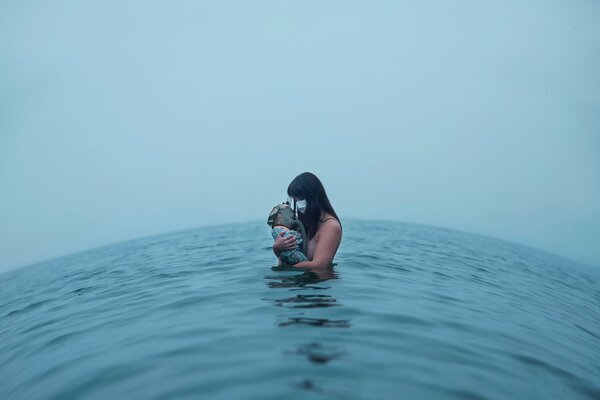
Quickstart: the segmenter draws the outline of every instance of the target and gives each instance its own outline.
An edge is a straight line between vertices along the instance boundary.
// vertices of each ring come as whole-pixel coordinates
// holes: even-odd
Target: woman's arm
[[[296,240],[294,236],[288,236],[284,237],[285,231],[281,231],[276,238],[274,243],[272,247],[274,254],[278,257],[279,261],[279,265],[282,265],[282,261],[279,257],[279,255],[282,251],[295,249],[296,245]]]
[[[341,241],[341,226],[337,223],[329,223],[321,226],[319,230],[319,240],[315,248],[312,261],[306,261],[295,264],[294,267],[303,268],[324,268],[329,266],[333,260]]]

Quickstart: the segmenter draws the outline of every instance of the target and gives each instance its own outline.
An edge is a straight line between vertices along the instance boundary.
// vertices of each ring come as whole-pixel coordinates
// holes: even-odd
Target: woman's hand
[[[285,232],[279,232],[281,233],[277,236],[273,245],[273,250],[276,255],[279,255],[282,251],[291,250],[295,248],[297,244],[296,245],[296,240],[294,236],[290,236],[284,237]]]

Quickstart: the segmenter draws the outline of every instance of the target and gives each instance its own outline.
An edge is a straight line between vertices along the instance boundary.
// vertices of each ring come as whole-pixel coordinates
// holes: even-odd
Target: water
[[[318,274],[299,271],[274,270],[269,229],[263,221],[180,232],[126,242],[65,257],[0,275],[0,399],[378,399],[569,399],[600,398],[600,279],[598,273],[552,255],[499,240],[437,228],[386,222],[344,221],[344,236],[334,270]]]

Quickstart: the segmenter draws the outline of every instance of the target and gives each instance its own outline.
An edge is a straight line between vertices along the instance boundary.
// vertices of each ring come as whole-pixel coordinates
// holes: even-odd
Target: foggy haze
[[[2,1],[0,12],[0,271],[101,245],[147,235],[207,225],[265,219],[273,204],[285,200],[287,184],[298,174],[308,170],[320,177],[340,218],[386,219],[447,227],[508,239],[600,267],[600,3],[591,1],[393,2],[141,2],[39,2]]]

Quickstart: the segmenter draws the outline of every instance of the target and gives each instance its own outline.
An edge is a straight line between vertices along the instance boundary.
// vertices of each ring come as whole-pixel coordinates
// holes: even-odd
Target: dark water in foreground
[[[333,272],[274,271],[269,228],[261,222],[199,229],[126,242],[74,255],[0,275],[0,399],[522,399],[579,399],[600,397],[600,280],[595,272],[543,252],[494,239],[429,227],[381,222],[345,221],[343,242]]]

